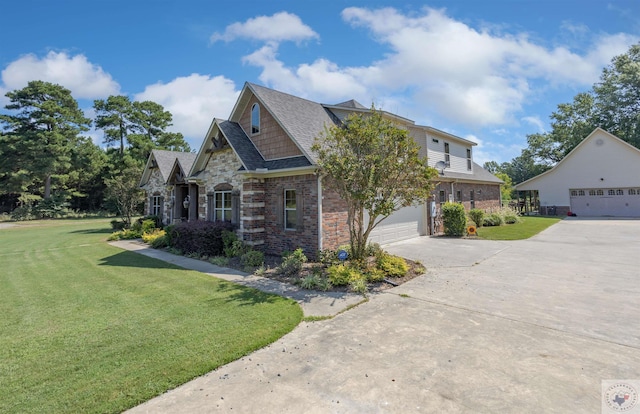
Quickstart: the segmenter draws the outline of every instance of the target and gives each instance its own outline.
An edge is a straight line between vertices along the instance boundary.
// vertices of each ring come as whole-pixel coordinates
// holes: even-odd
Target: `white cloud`
[[[522,118],[522,120],[534,126],[538,129],[538,132],[542,133],[545,131],[544,126],[544,122],[537,116],[527,116]]]
[[[173,115],[173,131],[182,133],[188,140],[193,149],[198,149],[214,117],[227,119],[239,95],[239,90],[236,90],[234,82],[222,76],[211,77],[206,75],[193,74],[185,77],[179,77],[167,83],[157,83],[146,87],[144,91],[135,95],[134,99],[138,101],[150,100],[160,104]]]
[[[223,33],[214,33],[210,39],[211,42],[222,41],[228,42],[240,38],[244,38],[265,41],[273,41],[277,42],[286,41],[292,41],[299,42],[310,39],[319,39],[318,34],[312,30],[309,26],[305,25],[297,15],[285,12],[280,12],[270,16],[260,16],[249,19],[243,23],[237,22],[227,26]]]
[[[45,56],[40,58],[33,54],[25,55],[10,63],[1,73],[2,87],[6,90],[14,90],[24,88],[31,80],[40,80],[59,84],[70,90],[75,99],[89,99],[102,98],[119,93],[120,87],[118,83],[98,65],[92,63],[82,54],[72,56],[64,52],[57,52],[51,51]]]
[[[592,40],[582,55],[566,46],[550,48],[535,42],[524,33],[509,34],[502,30],[496,31],[485,25],[478,29],[447,16],[443,10],[425,8],[422,13],[406,15],[393,8],[373,9],[351,7],[343,10],[342,17],[350,26],[367,28],[377,42],[387,46],[391,50],[377,61],[361,67],[341,67],[325,58],[291,67],[277,57],[278,41],[269,41],[258,50],[244,58],[244,62],[262,68],[260,81],[275,88],[325,102],[333,102],[345,98],[354,98],[365,101],[404,102],[407,106],[400,111],[419,114],[427,111],[465,125],[476,126],[518,124],[517,116],[533,93],[543,85],[551,87],[570,85],[587,88],[592,85],[613,56],[624,52],[638,38],[624,34],[602,34]],[[271,40],[275,38],[264,35],[263,39]],[[584,30],[575,24],[574,30]],[[229,35],[225,40],[239,37]]]

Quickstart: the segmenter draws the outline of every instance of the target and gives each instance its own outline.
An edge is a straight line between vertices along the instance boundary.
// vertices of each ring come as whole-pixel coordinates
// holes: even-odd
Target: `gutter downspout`
[[[321,251],[323,250],[323,231],[322,208],[322,199],[323,201],[321,178],[320,174],[317,175],[318,185],[317,193],[318,201],[317,213],[318,219],[318,250]]]

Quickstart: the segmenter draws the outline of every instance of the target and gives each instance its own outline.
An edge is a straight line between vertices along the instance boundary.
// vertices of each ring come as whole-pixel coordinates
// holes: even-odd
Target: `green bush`
[[[359,276],[351,278],[349,282],[349,290],[350,290],[357,293],[365,294],[367,291],[367,285],[365,276],[360,273]]]
[[[241,256],[241,262],[243,266],[247,266],[254,267],[261,266],[264,262],[264,255],[262,252],[254,250],[249,250]]]
[[[123,229],[125,230],[117,231],[115,232],[110,235],[107,240],[111,241],[116,240],[126,240],[137,239],[142,237],[142,234],[140,230],[128,229]]]
[[[155,238],[151,243],[151,246],[156,249],[164,248],[169,246],[168,238],[165,233],[163,236]]]
[[[168,226],[165,230],[169,236],[171,246],[183,252],[184,254],[197,253],[201,256],[214,256],[223,254],[223,247],[222,233],[233,228],[231,223],[219,221],[215,222],[211,222],[202,220],[178,223],[174,226]]]
[[[409,268],[405,260],[401,257],[391,255],[387,254],[382,254],[377,260],[377,268],[384,272],[384,273],[390,277],[401,277],[405,276],[409,269]]]
[[[127,224],[123,221],[119,220],[112,220],[110,223],[113,230],[116,231],[122,230],[125,229],[126,225]]]
[[[343,264],[339,264],[337,265],[333,265],[328,268],[327,271],[329,282],[334,286],[344,286],[349,284],[353,280],[359,279],[363,279],[364,277],[360,271],[356,268]]]
[[[463,236],[465,233],[467,220],[463,204],[457,203],[452,203],[448,202],[442,205],[442,215],[445,235],[450,236]]]
[[[229,260],[227,257],[221,256],[215,256],[209,258],[208,261],[213,264],[219,266],[224,267],[228,265]]]
[[[517,213],[513,211],[505,211],[503,215],[504,222],[507,224],[514,224],[520,222],[520,219]]]
[[[504,224],[504,222],[502,216],[498,213],[492,213],[486,216],[485,215],[483,222],[483,226],[499,226],[503,224]]]
[[[386,274],[383,270],[376,268],[372,268],[367,271],[365,275],[366,275],[368,281],[374,283],[384,280],[387,275]]]
[[[162,229],[164,227],[162,221],[162,220],[159,216],[155,215],[147,215],[142,217],[137,220],[142,225],[144,221],[150,220],[154,222],[154,228],[158,228]]]
[[[292,252],[285,252],[282,257],[283,259],[281,263],[277,269],[278,272],[288,276],[298,273],[302,268],[304,263],[306,263],[308,259],[301,248],[299,248]]]
[[[142,234],[146,233],[150,233],[157,228],[156,226],[156,222],[153,220],[149,219],[147,220],[143,220],[141,223],[140,229]]]
[[[160,229],[153,229],[153,230],[146,232],[145,231],[142,235],[142,239],[145,243],[150,244],[151,244],[157,239],[165,236],[165,231]]]
[[[474,222],[476,227],[481,227],[483,224],[483,219],[485,214],[483,210],[474,208],[475,209],[471,209],[468,213],[470,219]]]

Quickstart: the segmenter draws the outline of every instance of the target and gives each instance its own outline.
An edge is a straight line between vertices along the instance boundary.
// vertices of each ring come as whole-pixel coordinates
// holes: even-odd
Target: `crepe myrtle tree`
[[[419,146],[408,134],[407,130],[395,124],[372,106],[371,110],[364,114],[353,114],[346,118],[341,125],[331,127],[325,130],[312,146],[312,150],[317,154],[319,168],[328,187],[336,191],[347,204],[350,245],[353,259],[359,260],[364,258],[369,237],[372,231],[385,219],[400,208],[426,201],[430,195],[433,186],[431,180],[437,176],[437,171],[427,165],[427,159],[419,156]]]

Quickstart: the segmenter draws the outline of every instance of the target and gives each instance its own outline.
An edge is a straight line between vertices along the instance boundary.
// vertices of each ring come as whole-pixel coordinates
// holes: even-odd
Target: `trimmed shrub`
[[[167,231],[172,247],[181,251],[185,254],[197,253],[201,255],[212,256],[223,255],[223,247],[222,231],[230,231],[233,227],[232,223],[225,222],[219,222],[199,221],[185,222],[179,223],[174,226],[168,226]]]
[[[405,260],[401,257],[387,254],[382,254],[377,260],[377,268],[384,272],[384,273],[390,277],[401,277],[405,276],[409,269],[409,268]]]
[[[145,243],[150,244],[151,244],[157,239],[165,236],[165,231],[160,229],[154,229],[148,232],[144,232],[142,235],[142,239]]]
[[[502,216],[498,213],[492,213],[483,218],[485,219],[483,221],[483,226],[499,226],[503,224],[504,224],[504,222]]]
[[[376,268],[372,268],[367,271],[365,275],[366,275],[368,281],[373,283],[382,281],[387,276],[385,272],[383,270]]]
[[[153,220],[149,219],[147,220],[143,220],[141,223],[140,229],[143,235],[145,233],[150,233],[154,231],[157,227],[156,226],[156,222]]]
[[[264,255],[262,252],[255,250],[250,250],[243,254],[240,259],[243,266],[247,266],[256,267],[262,265],[264,262]]]
[[[450,236],[455,236],[462,237],[465,233],[467,220],[463,204],[457,203],[450,203],[448,202],[442,205],[442,215],[445,235]]]
[[[110,223],[113,230],[116,231],[122,230],[125,229],[126,225],[127,224],[123,221],[119,220],[112,220]]]
[[[471,209],[468,213],[470,219],[475,223],[476,227],[480,227],[483,225],[483,221],[484,217],[485,214],[483,210],[474,208],[475,209]]]
[[[504,222],[507,224],[514,224],[520,222],[520,220],[518,216],[515,212],[506,212],[504,215]]]
[[[278,272],[288,276],[298,273],[302,268],[304,263],[306,263],[308,259],[301,248],[299,248],[292,252],[286,252],[282,255],[283,260],[277,269]]]
[[[164,227],[162,221],[160,217],[156,215],[147,215],[138,219],[137,221],[141,224],[145,221],[149,220],[153,221],[154,225],[153,227],[162,229]]]
[[[119,240],[126,240],[137,239],[142,237],[142,234],[140,230],[129,229],[126,229],[112,233],[107,239],[108,241]]]
[[[165,233],[163,236],[155,238],[151,243],[151,246],[156,249],[164,248],[169,246],[168,239],[168,238]]]
[[[363,274],[356,268],[343,264],[340,264],[331,266],[327,269],[328,278],[330,283],[334,286],[342,286],[347,285],[353,280],[364,279]]]

